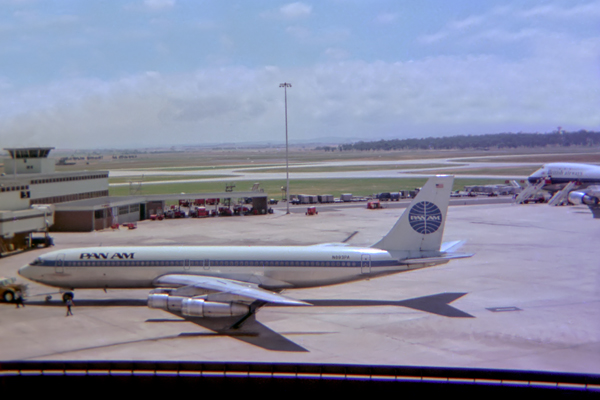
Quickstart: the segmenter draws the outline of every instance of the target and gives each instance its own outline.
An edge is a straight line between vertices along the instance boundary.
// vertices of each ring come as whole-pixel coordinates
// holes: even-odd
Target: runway
[[[537,167],[541,163],[531,162],[490,162],[470,161],[468,156],[459,158],[439,159],[435,158],[414,160],[348,161],[316,162],[295,162],[290,165],[290,179],[319,179],[398,178],[419,178],[428,177],[445,169],[454,171],[462,169],[471,170],[484,168]],[[144,182],[144,185],[179,183],[223,181],[223,176],[238,181],[255,181],[281,179],[285,177],[284,173],[280,172],[283,165],[244,167],[234,167],[192,170],[186,170],[162,168],[152,168],[129,170],[122,169],[110,171],[110,178],[125,177],[136,179],[153,176],[184,176],[189,177],[184,179]],[[467,174],[460,174],[460,178],[513,179],[527,179],[525,175],[487,174]],[[314,172],[299,171],[299,169],[311,168],[317,169],[332,169],[349,166],[353,167],[362,166],[365,170]],[[126,186],[130,183],[113,183],[109,186]],[[389,169],[382,169],[368,170],[374,167],[389,167]],[[476,160],[482,157],[469,157]],[[278,170],[270,173],[269,170]],[[213,177],[220,174],[222,177]]]

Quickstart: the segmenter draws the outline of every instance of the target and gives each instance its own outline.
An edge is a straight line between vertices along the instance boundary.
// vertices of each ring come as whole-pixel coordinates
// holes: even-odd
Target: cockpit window
[[[41,265],[42,263],[42,259],[38,257],[39,258],[37,258],[33,261],[29,264],[32,265]]]

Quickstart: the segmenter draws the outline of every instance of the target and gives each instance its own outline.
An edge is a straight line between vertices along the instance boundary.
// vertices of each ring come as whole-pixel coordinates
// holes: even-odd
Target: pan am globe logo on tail
[[[439,228],[442,222],[442,214],[439,208],[433,203],[427,201],[423,201],[414,205],[409,212],[409,222],[412,228],[417,232],[421,234],[428,234],[436,232]]]

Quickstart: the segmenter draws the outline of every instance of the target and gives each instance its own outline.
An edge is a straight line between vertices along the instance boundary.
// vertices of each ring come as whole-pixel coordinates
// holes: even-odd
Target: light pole
[[[292,85],[286,82],[287,83],[282,83],[278,86],[284,88],[285,102],[285,116],[286,138],[286,204],[287,210],[286,214],[290,214],[289,205],[289,173],[288,150],[288,135],[287,112],[287,87],[291,87]]]

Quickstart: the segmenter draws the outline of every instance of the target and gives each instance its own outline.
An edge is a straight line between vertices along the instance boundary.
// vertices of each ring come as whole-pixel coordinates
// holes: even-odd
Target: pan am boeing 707
[[[281,294],[285,290],[331,285],[372,278],[446,263],[452,259],[472,256],[454,252],[461,242],[455,242],[442,245],[443,232],[454,176],[437,176],[430,178],[387,235],[371,247],[354,247],[339,243],[304,246],[255,247],[251,246],[219,246],[109,247],[101,247],[60,250],[45,254],[19,270],[19,274],[33,281],[68,290],[63,296],[65,300],[73,296],[72,290],[79,288],[149,288],[148,306],[189,317],[236,317],[238,327],[259,308],[267,303],[279,305],[311,305]]]

